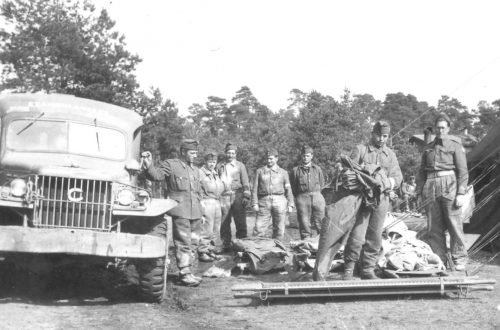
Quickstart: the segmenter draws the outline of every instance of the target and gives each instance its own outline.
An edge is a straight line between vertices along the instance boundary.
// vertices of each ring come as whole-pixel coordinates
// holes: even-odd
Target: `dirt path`
[[[61,281],[50,285],[43,291],[38,290],[32,280],[17,286],[15,290],[6,290],[0,285],[0,329],[230,329],[403,329],[500,329],[500,258],[483,267],[477,275],[481,278],[492,278],[498,282],[494,287],[494,291],[472,292],[464,299],[453,296],[437,297],[406,296],[353,299],[305,299],[273,301],[270,305],[248,298],[234,299],[231,290],[232,286],[250,281],[262,281],[267,282],[290,281],[286,273],[276,273],[262,276],[242,275],[221,279],[205,279],[198,288],[186,288],[175,284],[175,273],[169,277],[169,298],[165,303],[158,305],[138,302],[134,286],[126,285],[110,290],[109,278],[105,279],[86,277],[83,282]],[[491,254],[483,253],[476,258],[476,262],[485,261]],[[289,238],[297,238],[294,229],[287,229]],[[208,268],[210,264],[202,264],[198,272]],[[27,274],[13,274],[22,279]]]

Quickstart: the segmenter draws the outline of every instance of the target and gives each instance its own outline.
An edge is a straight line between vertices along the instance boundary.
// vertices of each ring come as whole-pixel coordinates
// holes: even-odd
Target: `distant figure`
[[[408,182],[404,182],[401,187],[402,196],[404,204],[404,211],[409,212],[411,211],[414,212],[417,210],[417,197],[416,180],[415,176],[410,176]]]
[[[321,189],[325,184],[322,169],[317,165],[312,163],[313,155],[313,148],[304,145],[301,149],[301,164],[293,168],[290,179],[292,190],[295,197],[297,210],[297,217],[299,226],[299,230],[301,239],[312,237],[312,232],[311,227],[315,229],[319,236],[321,228],[321,222],[325,215],[325,199],[321,193]]]
[[[257,170],[254,183],[252,189],[252,205],[257,214],[253,235],[260,237],[268,237],[269,228],[272,228],[272,237],[282,241],[284,236],[287,211],[292,212],[294,208],[293,194],[292,192],[288,173],[277,165],[278,153],[276,149],[271,148],[266,151],[267,157],[267,166],[262,167]]]
[[[465,247],[465,240],[460,210],[466,200],[465,194],[468,182],[468,172],[465,151],[459,138],[448,134],[452,123],[446,114],[440,113],[434,121],[436,139],[424,147],[420,169],[417,182],[418,190],[421,193],[426,212],[428,224],[429,242],[433,252],[439,256],[443,262],[447,260],[447,248],[445,231],[448,230],[450,237],[450,243],[451,255],[457,271],[465,271],[467,260],[467,251]]]

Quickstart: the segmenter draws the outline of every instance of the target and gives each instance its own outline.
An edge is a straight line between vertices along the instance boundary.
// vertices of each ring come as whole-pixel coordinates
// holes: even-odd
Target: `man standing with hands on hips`
[[[449,230],[451,255],[456,271],[464,271],[467,263],[467,252],[465,248],[463,226],[461,216],[461,208],[466,200],[465,194],[467,189],[468,179],[468,172],[465,151],[459,138],[448,134],[452,123],[446,114],[442,113],[436,117],[434,124],[436,139],[424,147],[417,184],[418,190],[421,194],[427,217],[428,225],[428,237],[431,248],[445,263],[446,259],[447,249],[445,231]]]
[[[266,151],[267,159],[267,166],[261,167],[256,171],[255,180],[252,189],[252,205],[257,214],[254,230],[254,236],[261,237],[267,237],[269,229],[272,228],[272,237],[282,241],[284,236],[287,211],[292,212],[295,207],[288,173],[277,165],[278,153],[276,149],[271,148]]]

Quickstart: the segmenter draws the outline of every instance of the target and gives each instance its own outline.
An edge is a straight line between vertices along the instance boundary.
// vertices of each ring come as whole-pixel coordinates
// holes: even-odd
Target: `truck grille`
[[[40,196],[36,199],[34,213],[34,225],[38,227],[56,227],[89,229],[106,231],[111,227],[112,221],[112,183],[107,181],[49,176],[38,176],[35,185],[35,190]]]

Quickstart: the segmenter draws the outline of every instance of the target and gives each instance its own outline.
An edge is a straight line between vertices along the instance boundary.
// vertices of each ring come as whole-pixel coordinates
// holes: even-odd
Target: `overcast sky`
[[[163,94],[177,103],[183,115],[192,103],[205,103],[209,95],[231,99],[241,86],[248,86],[260,102],[275,110],[287,107],[291,89],[297,88],[305,92],[313,90],[338,98],[346,87],[354,93],[367,93],[382,101],[387,93],[401,92],[412,95],[435,106],[441,95],[455,97],[470,108],[475,108],[479,100],[491,102],[500,98],[500,3],[496,1],[400,1],[360,1],[232,0],[184,0],[180,1],[140,0],[93,0],[97,7],[106,7],[117,24],[116,29],[125,34],[128,49],[142,57],[143,61],[138,68],[137,74],[143,88],[159,87]]]

